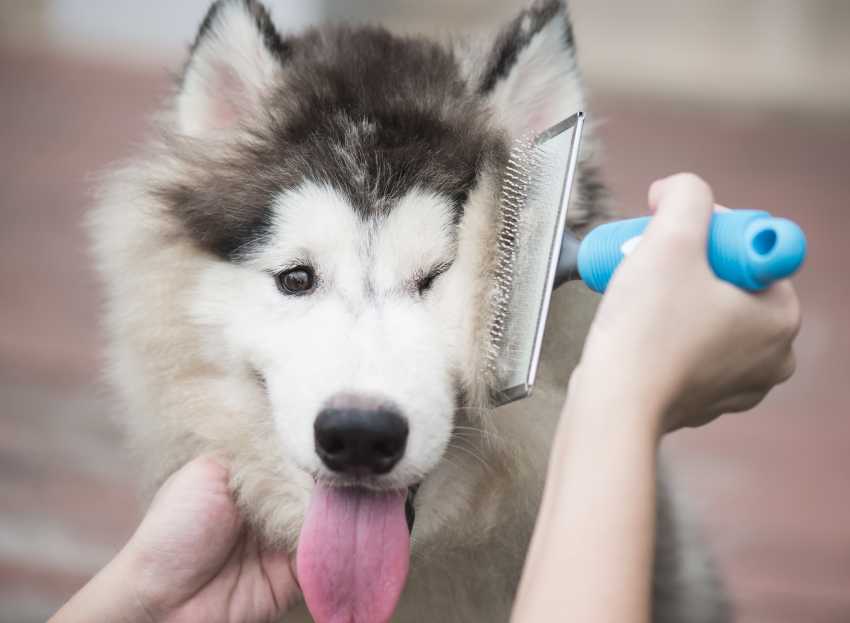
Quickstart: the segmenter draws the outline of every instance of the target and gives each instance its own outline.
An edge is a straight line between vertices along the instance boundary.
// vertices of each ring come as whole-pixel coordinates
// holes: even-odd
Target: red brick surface
[[[850,377],[850,334],[846,309],[850,302],[847,199],[850,194],[850,125],[847,120],[811,121],[614,100],[596,96],[607,152],[609,178],[625,212],[641,211],[647,184],[656,177],[682,169],[696,170],[713,182],[719,200],[733,207],[758,207],[797,219],[810,235],[811,259],[797,282],[805,310],[805,324],[798,343],[798,375],[750,414],[727,418],[705,430],[678,434],[667,442],[675,470],[688,488],[746,623],[836,623],[850,621]],[[97,326],[98,293],[86,253],[81,220],[89,200],[93,177],[109,162],[127,155],[142,136],[147,116],[169,87],[167,73],[124,70],[48,57],[25,56],[0,52],[0,462],[0,622],[39,621],[47,615],[114,551],[131,530],[139,514],[129,468],[97,383],[99,341]]]

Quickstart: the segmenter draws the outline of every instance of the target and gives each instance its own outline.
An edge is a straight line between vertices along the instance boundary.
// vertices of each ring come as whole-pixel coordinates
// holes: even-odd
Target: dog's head
[[[360,491],[403,491],[416,486],[440,466],[454,432],[485,404],[481,378],[490,333],[484,308],[492,288],[499,184],[512,139],[543,130],[583,108],[571,28],[561,1],[542,1],[523,12],[494,37],[478,45],[442,44],[419,38],[397,37],[379,28],[322,28],[284,37],[255,0],[224,0],[214,4],[197,35],[165,127],[162,156],[152,192],[172,223],[171,238],[187,241],[207,259],[194,279],[190,308],[179,317],[192,319],[207,365],[252,385],[264,397],[265,413],[273,422],[281,459],[319,484],[313,505],[326,515],[345,511],[353,525],[366,508],[398,518],[399,505],[378,492],[369,504],[327,492],[352,484]],[[592,166],[582,161],[570,225],[579,227],[591,216],[595,185]],[[177,264],[160,270],[185,270]]]
[[[511,139],[544,129],[582,107],[571,29],[562,2],[544,1],[524,12],[485,47],[460,49],[417,38],[402,38],[377,28],[330,28],[282,37],[261,4],[248,0],[216,2],[203,23],[186,66],[174,109],[174,144],[185,173],[158,190],[191,238],[222,260],[203,276],[194,312],[200,320],[220,328],[209,346],[219,355],[250,369],[266,388],[283,447],[298,466],[318,479],[380,487],[407,487],[421,480],[441,459],[463,400],[477,394],[485,332],[481,310],[492,247],[499,178]]]

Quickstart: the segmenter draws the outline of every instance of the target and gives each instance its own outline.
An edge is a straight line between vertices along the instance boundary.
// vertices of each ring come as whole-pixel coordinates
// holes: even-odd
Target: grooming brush
[[[491,395],[496,407],[528,396],[534,385],[552,290],[570,280],[580,279],[594,291],[604,292],[617,266],[638,243],[651,217],[636,218],[607,223],[594,229],[581,242],[566,230],[566,219],[577,163],[585,115],[581,111],[537,135],[515,141],[503,177],[500,200],[495,269],[495,283],[491,304],[490,346],[487,362],[493,379]],[[707,246],[708,263],[718,277],[743,289],[756,291],[792,274],[801,266],[806,254],[806,237],[796,224],[761,211],[736,210],[715,213],[712,219]]]

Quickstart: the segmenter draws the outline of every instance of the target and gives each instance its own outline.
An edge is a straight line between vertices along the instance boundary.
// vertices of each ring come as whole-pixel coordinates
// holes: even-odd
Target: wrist
[[[649,381],[642,375],[617,373],[618,365],[604,365],[583,359],[574,371],[570,382],[565,412],[569,427],[584,434],[601,434],[608,438],[621,435],[636,436],[650,439],[656,444],[664,432],[664,417],[668,407],[667,393],[655,383]]]
[[[156,620],[139,599],[135,587],[136,576],[123,550],[104,567],[51,618],[49,623],[73,623],[87,621],[113,621],[117,623],[155,623]]]
[[[138,541],[138,535],[134,535],[110,564],[115,566],[114,576],[117,582],[123,579],[123,585],[119,587],[126,600],[125,605],[133,618],[126,619],[131,622],[157,623],[170,620],[182,602],[182,597],[178,595],[176,585],[167,581],[168,572],[158,562],[160,555]]]
[[[145,570],[140,559],[132,548],[132,539],[110,563],[113,587],[117,594],[121,596],[122,604],[128,614],[126,620],[133,623],[155,623],[163,619],[161,615],[163,611],[158,604],[152,602],[142,589],[145,583],[146,577]]]

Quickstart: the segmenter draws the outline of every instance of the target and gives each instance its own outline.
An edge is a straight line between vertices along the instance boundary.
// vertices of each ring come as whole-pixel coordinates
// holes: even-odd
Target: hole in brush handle
[[[770,228],[761,231],[755,235],[752,241],[752,249],[758,254],[764,256],[769,254],[775,247],[777,239],[776,231]]]
[[[788,219],[770,217],[756,220],[749,224],[744,236],[748,244],[747,252],[743,257],[748,272],[761,286],[767,286],[774,281],[791,276],[800,268],[806,257],[806,238],[800,227]]]

